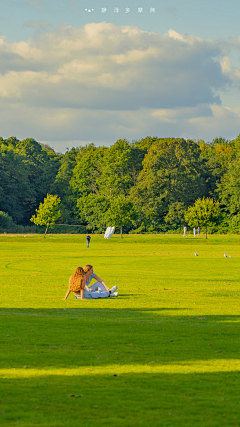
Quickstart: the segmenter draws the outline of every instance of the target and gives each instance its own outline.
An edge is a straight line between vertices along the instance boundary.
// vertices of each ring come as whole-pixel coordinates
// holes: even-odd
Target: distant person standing
[[[200,236],[200,226],[199,228],[198,226],[197,231],[198,236]]]
[[[193,234],[195,238],[196,236],[196,228],[194,227],[193,230]]]
[[[187,233],[186,235],[187,231],[187,227],[185,225],[183,228],[183,237],[187,237]]]
[[[87,248],[89,248],[89,246],[91,238],[88,234],[86,237],[87,243]]]

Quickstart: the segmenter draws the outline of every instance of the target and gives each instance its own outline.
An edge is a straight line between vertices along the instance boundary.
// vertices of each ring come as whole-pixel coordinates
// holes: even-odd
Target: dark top
[[[90,242],[91,238],[90,236],[86,236],[87,241]]]

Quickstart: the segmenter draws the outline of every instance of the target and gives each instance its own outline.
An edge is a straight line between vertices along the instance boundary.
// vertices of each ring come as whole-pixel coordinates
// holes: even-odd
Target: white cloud
[[[12,98],[13,92],[8,83],[14,77],[14,85],[17,89],[16,93],[29,105],[55,105],[65,105],[81,108],[93,108],[97,105],[103,108],[125,109],[127,104],[129,109],[135,109],[140,107],[171,108],[177,106],[192,106],[202,103],[220,103],[218,97],[213,94],[212,87],[216,90],[226,84],[228,77],[224,75],[218,62],[213,60],[213,57],[221,54],[221,45],[215,42],[203,40],[193,36],[181,36],[172,30],[163,35],[141,31],[137,28],[124,26],[118,27],[103,22],[99,24],[88,24],[82,29],[67,27],[60,28],[55,32],[48,33],[28,42],[22,42],[9,44],[3,40],[0,51],[0,60],[2,51],[16,55],[16,61],[12,60],[9,71],[4,74],[0,81],[0,95],[7,97],[7,87],[9,87],[9,97]],[[26,82],[26,75],[34,70],[30,80]],[[34,96],[31,95],[33,89]]]
[[[233,81],[236,80],[240,83],[240,71],[237,67],[233,67],[231,61],[229,57],[225,56],[221,58],[220,63],[222,71],[223,74],[228,77]]]
[[[41,142],[45,142],[54,147],[58,151],[64,152],[67,147],[83,145],[93,142],[97,145],[111,145],[119,138],[136,139],[149,135],[157,135],[161,137],[182,137],[186,138],[210,140],[218,136],[234,138],[239,134],[240,108],[231,109],[218,106],[201,106],[194,109],[177,109],[171,110],[167,109],[157,110],[146,109],[119,111],[113,110],[83,109],[57,108],[27,108],[20,103],[11,110],[14,121],[6,109],[0,109],[1,125],[1,135],[5,138],[13,135],[21,139],[32,137]]]
[[[140,30],[136,27],[122,26],[102,22],[88,24],[83,28],[61,26],[56,30],[39,35],[27,42],[9,43],[4,37],[0,37],[0,59],[1,63],[0,86],[0,122],[4,137],[14,134],[20,138],[28,136],[28,132],[37,139],[47,141],[90,141],[108,144],[121,137],[134,139],[150,134],[157,134],[161,136],[188,136],[211,139],[225,129],[225,137],[237,131],[238,109],[230,110],[221,106],[220,94],[229,88],[232,84],[240,86],[240,70],[232,66],[228,53],[233,44],[238,45],[238,41],[217,41],[202,39],[193,35],[181,35],[172,30],[163,35]],[[46,21],[31,21],[27,25],[44,29],[48,25]]]

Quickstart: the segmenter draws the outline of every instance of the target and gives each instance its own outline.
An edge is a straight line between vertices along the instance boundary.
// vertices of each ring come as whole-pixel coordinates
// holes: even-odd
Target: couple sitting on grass
[[[74,293],[75,298],[81,298],[81,300],[85,299],[93,299],[111,297],[116,297],[119,295],[118,292],[114,292],[117,290],[117,286],[113,286],[110,290],[103,280],[96,275],[93,271],[93,267],[90,265],[86,265],[83,268],[79,266],[69,280],[69,288],[66,295],[64,299],[67,299],[71,291]],[[92,279],[98,280],[97,282],[90,286],[89,286]]]

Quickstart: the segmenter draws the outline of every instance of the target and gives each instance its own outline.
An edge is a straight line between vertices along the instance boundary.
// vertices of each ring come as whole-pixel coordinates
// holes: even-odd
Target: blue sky
[[[147,135],[170,136],[210,140],[218,136],[232,139],[240,133],[240,34],[239,26],[240,2],[235,0],[224,2],[215,1],[123,0],[57,0],[0,0],[0,119],[1,131],[4,138],[14,135],[20,139],[32,137],[41,142],[48,143],[62,153],[68,147],[82,145],[93,141],[96,145],[111,145],[119,138],[138,139]],[[150,13],[150,8],[154,8],[156,13]],[[101,13],[102,8],[106,9],[106,13]],[[84,9],[94,9],[91,13]]]
[[[164,0],[90,0],[12,0],[0,0],[1,9],[0,13],[1,27],[1,33],[7,36],[10,42],[14,41],[25,40],[33,36],[34,32],[33,28],[26,26],[30,20],[40,21],[46,20],[53,29],[63,22],[78,28],[83,26],[88,22],[100,22],[102,21],[111,22],[117,25],[133,25],[138,27],[143,30],[158,32],[162,35],[171,28],[182,34],[188,33],[201,37],[216,39],[222,38],[235,37],[239,35],[240,2],[237,0],[229,0],[228,2],[213,0],[189,0],[185,1],[179,0],[174,1]],[[149,10],[151,6],[156,8],[155,14],[150,14]],[[94,9],[94,13],[85,13],[86,8]],[[120,12],[117,14],[113,12],[114,7],[119,7]],[[139,7],[143,7],[143,13],[136,13]],[[107,12],[103,14],[100,9],[103,7],[107,8]],[[130,13],[126,14],[125,10],[126,6],[130,8]]]

